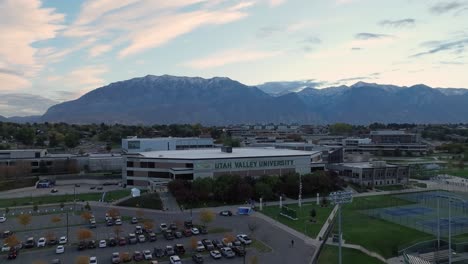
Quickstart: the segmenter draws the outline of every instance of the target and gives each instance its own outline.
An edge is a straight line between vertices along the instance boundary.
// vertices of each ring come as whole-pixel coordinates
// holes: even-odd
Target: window
[[[149,171],[148,173],[148,177],[155,178],[172,178],[172,174],[168,172],[159,172]]]
[[[35,167],[38,166],[39,166],[39,162],[35,161],[33,162],[31,162],[31,166]]]
[[[188,180],[193,180],[194,177],[193,174],[177,174],[179,175],[175,175],[175,179]]]
[[[140,149],[140,141],[128,141],[128,149]]]
[[[148,168],[148,162],[140,162],[140,167],[143,168]]]
[[[127,185],[133,185],[134,183],[134,181],[132,180],[127,180]]]
[[[127,161],[127,167],[134,167],[134,162],[132,161]]]
[[[47,166],[51,166],[52,165],[52,161],[47,161],[46,164]]]
[[[155,168],[155,163],[153,162],[148,162],[148,168]]]
[[[40,152],[35,152],[35,158],[40,158]]]
[[[127,176],[134,176],[134,171],[127,171]]]

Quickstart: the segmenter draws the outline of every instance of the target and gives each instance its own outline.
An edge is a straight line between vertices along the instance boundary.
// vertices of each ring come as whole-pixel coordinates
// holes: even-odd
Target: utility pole
[[[347,203],[351,203],[352,201],[352,192],[346,191],[340,191],[338,192],[334,192],[330,193],[329,198],[332,202],[333,204],[338,205],[338,215],[339,235],[338,233],[339,239],[339,254],[338,258],[339,260],[338,264],[342,264],[342,236],[341,217],[342,219],[341,205]]]

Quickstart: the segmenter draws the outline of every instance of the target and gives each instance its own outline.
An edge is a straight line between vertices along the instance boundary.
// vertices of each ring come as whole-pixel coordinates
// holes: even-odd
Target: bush
[[[139,197],[133,197],[123,201],[117,204],[121,206],[134,207],[146,208],[151,209],[162,210],[163,208],[162,202],[160,198],[158,193],[149,193],[151,194],[146,194]]]

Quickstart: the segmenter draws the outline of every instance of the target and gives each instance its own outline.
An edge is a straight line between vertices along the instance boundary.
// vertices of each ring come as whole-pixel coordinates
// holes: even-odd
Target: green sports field
[[[342,253],[342,257],[343,263],[352,264],[382,264],[383,262],[376,258],[367,255],[355,249],[343,248]],[[338,247],[335,246],[325,245],[320,255],[318,263],[321,264],[333,264],[338,263]]]

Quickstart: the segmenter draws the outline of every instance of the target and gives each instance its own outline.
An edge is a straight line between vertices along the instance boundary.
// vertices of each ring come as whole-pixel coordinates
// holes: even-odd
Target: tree
[[[39,205],[35,204],[33,206],[33,211],[37,212],[38,210],[38,206]]]
[[[81,218],[82,218],[86,221],[88,221],[93,217],[91,213],[87,211],[85,211],[81,213]]]
[[[231,243],[235,241],[236,240],[235,236],[231,233],[226,233],[224,236],[224,240],[229,243]]]
[[[89,257],[87,256],[78,256],[77,258],[76,256],[75,263],[76,264],[89,264]]]
[[[70,132],[65,135],[64,140],[65,145],[69,148],[73,148],[79,145],[79,137],[77,133],[75,132]]]
[[[20,224],[24,227],[30,224],[32,218],[31,215],[27,214],[21,214],[23,215],[18,215],[17,219],[18,219],[19,224]]]
[[[20,244],[22,242],[14,235],[12,235],[4,239],[4,243],[8,245],[10,247],[14,247]]]
[[[52,240],[56,238],[55,233],[51,231],[50,231],[46,233],[45,236],[46,240],[48,241]]]
[[[120,235],[121,235],[123,231],[121,226],[115,226],[114,229],[114,233],[118,239],[119,237],[120,239]]]
[[[194,237],[192,237],[190,241],[190,244],[193,251],[196,251],[197,247],[197,239]]]
[[[215,219],[215,213],[212,211],[207,209],[203,209],[200,213],[200,220],[204,225],[205,226],[210,223]]]
[[[61,202],[59,206],[61,207],[59,208],[64,208],[64,206],[65,206],[63,202]]]
[[[83,241],[91,238],[92,236],[93,238],[93,232],[88,229],[82,229],[84,228],[77,230],[77,237],[79,241]]]
[[[249,263],[252,264],[258,264],[259,262],[258,257],[255,255],[251,257]]]
[[[152,220],[145,220],[143,223],[143,228],[146,230],[152,230],[154,228],[154,224]]]
[[[54,216],[51,218],[51,222],[55,224],[56,223],[60,222],[61,220],[62,219],[58,216]]]
[[[120,216],[120,214],[119,210],[115,208],[111,208],[111,209],[107,211],[108,215],[114,219]]]
[[[310,211],[311,222],[315,222],[316,212],[315,208],[311,208],[313,209]]]
[[[89,202],[86,202],[86,205],[84,207],[86,210],[91,211],[91,205],[90,207]]]
[[[331,134],[336,135],[347,135],[352,133],[353,129],[352,125],[347,124],[343,123],[336,123],[334,124],[329,126],[329,130]]]
[[[6,207],[5,210],[5,214],[8,214],[10,211],[9,207]]]

